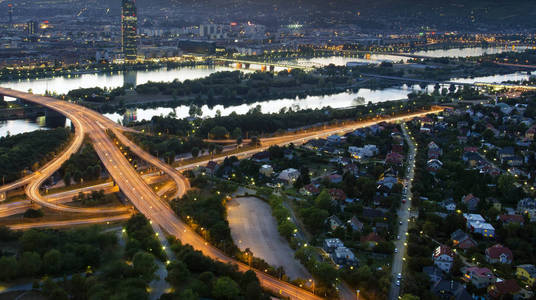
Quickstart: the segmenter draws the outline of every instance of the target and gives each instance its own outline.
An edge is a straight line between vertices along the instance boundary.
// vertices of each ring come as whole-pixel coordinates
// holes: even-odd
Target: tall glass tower
[[[122,18],[121,22],[122,32],[122,50],[124,57],[125,61],[135,61],[137,57],[137,12],[135,0],[122,0]]]

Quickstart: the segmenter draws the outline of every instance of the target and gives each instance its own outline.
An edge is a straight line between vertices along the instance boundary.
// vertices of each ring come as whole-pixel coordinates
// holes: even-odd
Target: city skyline
[[[533,299],[536,295],[536,13],[530,1],[452,0],[356,0],[200,0],[0,0],[0,299],[221,300],[350,300]]]

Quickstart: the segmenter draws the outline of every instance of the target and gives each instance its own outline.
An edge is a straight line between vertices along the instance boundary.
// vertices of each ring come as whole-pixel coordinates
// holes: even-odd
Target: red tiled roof
[[[451,248],[445,245],[441,245],[435,249],[433,257],[436,258],[442,255],[447,255],[451,257],[454,257],[454,253],[451,249]]]
[[[375,242],[377,243],[383,241],[383,239],[378,235],[374,232],[372,232],[366,236],[360,238],[362,243],[369,242]]]
[[[400,154],[396,152],[391,152],[389,153],[388,153],[385,159],[386,162],[394,163],[398,163],[402,162],[403,158],[404,157]]]
[[[458,248],[463,249],[469,249],[477,246],[477,244],[473,239],[469,238],[466,239],[462,241],[458,244]]]
[[[510,249],[499,244],[497,244],[493,246],[486,249],[486,251],[485,251],[487,256],[493,259],[499,259],[501,254],[503,254],[507,255],[508,259],[512,259],[513,257],[513,255]]]
[[[519,285],[517,283],[515,279],[509,279],[499,282],[498,282],[493,285],[490,290],[490,294],[494,297],[499,297],[503,295],[509,294],[513,294],[517,293],[521,289]]]
[[[478,152],[478,148],[476,147],[464,147],[464,152]]]
[[[523,216],[514,214],[504,214],[499,217],[502,222],[505,223],[523,223],[524,221],[524,220]]]
[[[338,201],[342,201],[346,199],[346,195],[343,190],[339,189],[336,189],[334,188],[329,190],[329,193],[332,199]]]
[[[311,183],[312,184],[305,185],[303,188],[309,192],[313,194],[318,194],[320,191],[315,185]]]
[[[488,277],[488,275],[494,276],[490,269],[486,268],[474,267],[470,267],[466,269],[467,274],[468,273],[471,273],[479,277]]]
[[[475,198],[479,199],[476,197],[471,193],[463,197],[462,201],[465,203],[467,203],[473,199]]]

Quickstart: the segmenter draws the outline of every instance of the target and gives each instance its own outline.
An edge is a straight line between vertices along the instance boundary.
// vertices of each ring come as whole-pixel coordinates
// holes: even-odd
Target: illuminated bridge
[[[283,68],[288,70],[297,69],[308,70],[312,70],[317,67],[320,67],[320,65],[312,65],[296,64],[284,62],[276,62],[247,60],[241,59],[217,58],[212,58],[213,62],[235,63],[237,68],[240,69],[244,68],[248,70],[251,65],[260,65],[262,71],[271,70],[269,71],[274,71],[275,67]]]

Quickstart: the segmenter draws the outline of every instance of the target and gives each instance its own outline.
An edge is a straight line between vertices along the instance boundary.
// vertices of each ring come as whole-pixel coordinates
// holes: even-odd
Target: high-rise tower
[[[122,32],[122,50],[124,57],[125,61],[135,61],[137,58],[137,12],[135,0],[122,0],[122,18],[121,22]]]
[[[37,33],[39,25],[38,22],[34,21],[29,21],[27,24],[27,34],[30,35],[35,35]]]
[[[13,5],[14,4],[10,3],[8,5],[8,12],[9,18],[8,16],[9,24],[9,25],[13,25]]]

